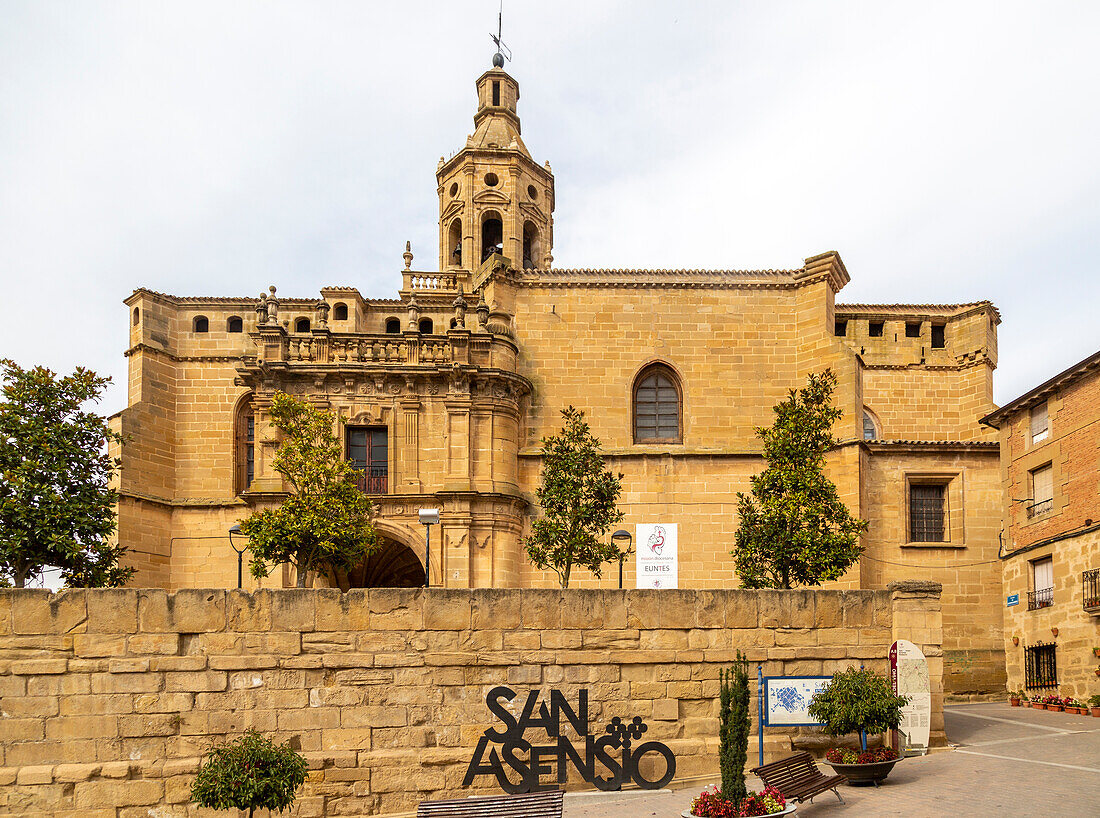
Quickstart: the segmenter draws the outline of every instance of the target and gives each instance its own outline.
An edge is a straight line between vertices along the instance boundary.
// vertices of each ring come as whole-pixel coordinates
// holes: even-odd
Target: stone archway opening
[[[424,570],[423,563],[412,549],[402,543],[383,535],[380,548],[359,564],[346,572],[347,588],[359,588],[388,587],[405,588],[422,587],[424,583]]]

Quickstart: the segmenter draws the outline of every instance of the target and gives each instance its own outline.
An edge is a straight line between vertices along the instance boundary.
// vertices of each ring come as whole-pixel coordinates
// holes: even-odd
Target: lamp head
[[[418,514],[420,524],[429,525],[439,524],[440,520],[440,514],[439,509],[435,508],[431,509],[419,509]]]

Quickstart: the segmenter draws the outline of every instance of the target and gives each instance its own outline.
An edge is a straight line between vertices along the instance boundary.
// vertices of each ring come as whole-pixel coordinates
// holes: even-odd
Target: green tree
[[[738,649],[736,663],[730,668],[720,672],[720,718],[719,737],[720,743],[719,756],[722,785],[721,790],[723,796],[735,804],[740,804],[747,795],[744,772],[747,759],[747,751],[750,728],[748,673],[746,660]]]
[[[833,674],[831,681],[815,694],[807,710],[810,716],[822,723],[822,732],[832,736],[841,736],[851,733],[882,733],[889,729],[897,729],[901,721],[901,710],[909,701],[908,697],[895,695],[886,679],[869,669],[859,668],[850,668]]]
[[[745,588],[792,588],[792,584],[813,585],[840,578],[864,551],[859,539],[868,523],[852,516],[838,496],[836,487],[824,474],[825,453],[837,443],[830,429],[843,412],[830,403],[837,377],[829,370],[809,376],[806,388],[790,391],[788,398],[774,407],[775,417],[773,427],[755,429],[762,442],[767,469],[751,478],[751,496],[738,492],[740,525],[735,537],[735,568]]]
[[[378,547],[378,538],[371,520],[373,509],[371,502],[356,486],[357,470],[341,456],[340,441],[334,431],[337,421],[334,415],[284,393],[276,393],[270,412],[273,422],[283,435],[272,467],[285,478],[294,492],[280,506],[254,513],[241,523],[241,531],[248,536],[252,556],[250,570],[255,577],[267,576],[273,565],[290,562],[297,568],[297,587],[305,587],[308,571],[350,568]]]
[[[618,547],[603,540],[610,528],[624,517],[615,505],[621,492],[621,475],[605,470],[599,440],[593,437],[581,411],[571,406],[562,411],[565,422],[560,433],[543,439],[541,484],[536,493],[544,516],[534,522],[531,535],[524,540],[525,550],[530,561],[540,569],[552,569],[558,574],[561,587],[567,589],[573,565],[585,566],[599,578],[604,564],[619,559]]]
[[[250,730],[235,741],[211,747],[197,774],[191,789],[192,800],[200,806],[220,810],[248,810],[249,818],[253,816],[257,808],[282,811],[293,805],[296,791],[306,779],[307,765],[305,759],[287,744],[277,745],[254,730]]]
[[[109,482],[120,461],[108,455],[107,444],[123,442],[121,436],[111,430],[103,417],[81,407],[97,400],[110,380],[80,367],[70,376],[59,377],[44,367],[23,369],[7,359],[0,360],[3,399],[0,403],[0,573],[9,573],[14,586],[20,588],[50,565],[60,567],[71,584],[123,585],[135,570],[118,565],[126,549],[106,543],[115,528],[114,506],[118,495]]]

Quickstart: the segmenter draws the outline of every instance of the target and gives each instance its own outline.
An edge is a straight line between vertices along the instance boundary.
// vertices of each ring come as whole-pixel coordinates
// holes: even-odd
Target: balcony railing
[[[1083,606],[1084,610],[1092,612],[1100,612],[1100,569],[1093,569],[1082,572]]]
[[[1026,507],[1026,514],[1029,519],[1048,513],[1053,509],[1053,498],[1048,498],[1031,504]]]
[[[372,466],[364,471],[360,471],[357,477],[357,486],[365,494],[387,494],[388,470],[386,466]]]
[[[1053,588],[1043,588],[1028,593],[1028,610],[1035,610],[1053,606]]]

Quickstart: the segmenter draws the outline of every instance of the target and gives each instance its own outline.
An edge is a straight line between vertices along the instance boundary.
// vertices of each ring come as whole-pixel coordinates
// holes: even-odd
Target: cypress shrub
[[[721,790],[723,796],[738,805],[747,795],[744,772],[747,759],[747,750],[750,725],[748,675],[747,662],[739,650],[733,667],[720,672],[720,726],[719,735],[720,743],[719,756],[722,785]]]

